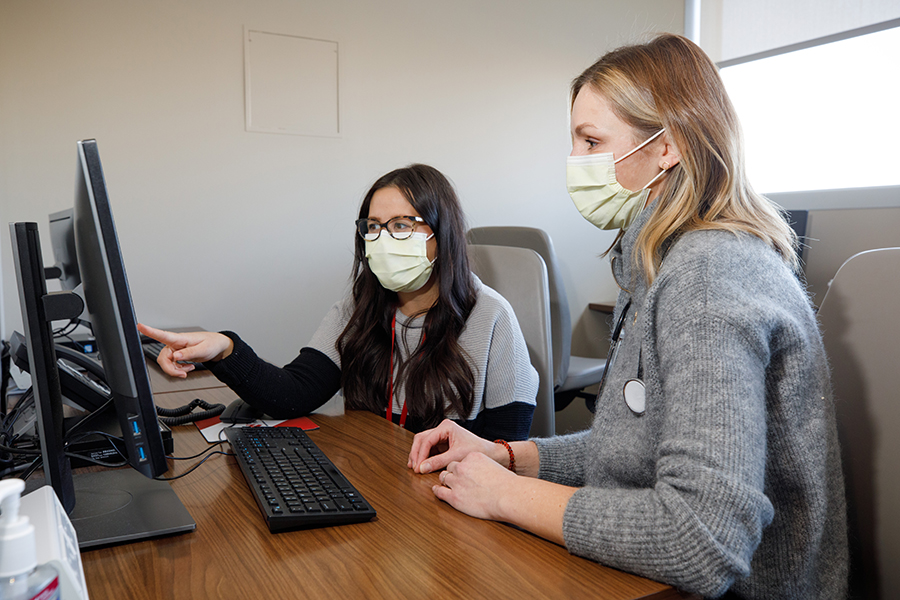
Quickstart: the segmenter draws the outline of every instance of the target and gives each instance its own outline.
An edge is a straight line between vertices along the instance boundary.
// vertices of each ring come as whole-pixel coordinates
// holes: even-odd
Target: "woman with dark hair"
[[[416,164],[388,173],[375,182],[364,198],[357,222],[352,294],[336,304],[324,319],[310,342],[291,363],[281,369],[262,360],[233,331],[174,333],[139,325],[141,332],[166,344],[157,361],[167,374],[184,378],[193,367],[185,361],[202,362],[246,402],[276,419],[306,415],[325,403],[341,388],[347,408],[373,411],[412,431],[421,431],[449,418],[475,434],[490,439],[527,440],[533,414],[538,381],[516,318],[508,302],[470,273],[466,247],[464,214],[452,185],[439,171],[426,165]]]
[[[606,54],[573,82],[571,112],[572,151],[567,163],[567,186],[577,209],[592,225],[621,232],[610,252],[613,275],[621,289],[616,307],[611,350],[591,429],[577,434],[501,445],[478,439],[448,422],[415,437],[408,466],[421,473],[444,469],[434,495],[469,515],[512,523],[565,546],[571,552],[705,596],[751,598],[842,598],[846,595],[847,547],[844,491],[829,371],[820,332],[808,298],[795,275],[794,235],[777,208],[753,190],[745,175],[739,123],[714,64],[694,43],[677,35],[662,35],[645,44],[625,47]]]

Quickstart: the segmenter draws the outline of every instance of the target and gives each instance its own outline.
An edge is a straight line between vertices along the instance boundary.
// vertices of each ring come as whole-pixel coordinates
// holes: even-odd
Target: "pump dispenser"
[[[49,565],[37,566],[34,528],[27,517],[19,515],[20,499],[25,486],[23,481],[19,479],[0,480],[0,600],[58,600],[60,595],[57,570]]]

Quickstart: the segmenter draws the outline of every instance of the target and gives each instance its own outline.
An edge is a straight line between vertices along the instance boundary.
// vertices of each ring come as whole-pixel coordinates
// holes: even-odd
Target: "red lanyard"
[[[386,414],[386,419],[392,422],[393,389],[394,377],[394,351],[395,343],[396,321],[396,309],[392,321],[392,339],[391,348],[390,371],[390,376],[388,392],[388,400]],[[405,399],[401,411],[399,425],[404,429],[407,415],[407,405]]]

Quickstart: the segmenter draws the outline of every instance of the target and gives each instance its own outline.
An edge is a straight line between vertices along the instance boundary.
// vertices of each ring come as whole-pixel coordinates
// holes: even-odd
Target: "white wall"
[[[233,328],[273,362],[286,362],[307,342],[327,309],[345,291],[350,269],[354,219],[364,191],[382,173],[413,161],[434,164],[456,182],[471,225],[520,224],[544,227],[554,239],[563,265],[575,329],[575,351],[605,356],[603,318],[586,311],[587,302],[613,300],[616,290],[606,262],[597,258],[612,239],[580,218],[566,194],[564,160],[568,151],[567,92],[569,81],[607,49],[658,31],[682,31],[683,3],[669,0],[601,1],[565,0],[484,1],[384,0],[380,2],[289,0],[78,0],[4,0],[0,5],[0,229],[4,335],[21,326],[7,222],[37,220],[44,234],[45,263],[51,255],[46,233],[47,214],[72,205],[77,139],[97,138],[139,320],[162,327],[195,324],[211,329]],[[339,41],[342,137],[335,139],[253,133],[244,131],[243,27]]]

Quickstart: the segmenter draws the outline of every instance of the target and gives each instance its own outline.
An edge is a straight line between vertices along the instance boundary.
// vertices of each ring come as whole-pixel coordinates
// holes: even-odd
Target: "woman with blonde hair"
[[[610,354],[591,429],[577,434],[505,444],[482,441],[449,422],[415,436],[408,466],[421,473],[444,469],[434,495],[469,515],[511,523],[567,547],[570,552],[703,595],[751,598],[840,598],[846,594],[847,552],[844,491],[828,367],[818,326],[807,296],[795,275],[794,235],[776,207],[753,191],[745,175],[739,123],[714,65],[696,45],[677,35],[662,35],[645,44],[624,47],[608,53],[573,81],[571,115],[573,149],[567,163],[567,186],[578,211],[596,227],[620,230],[610,253],[613,274],[620,287]]]

